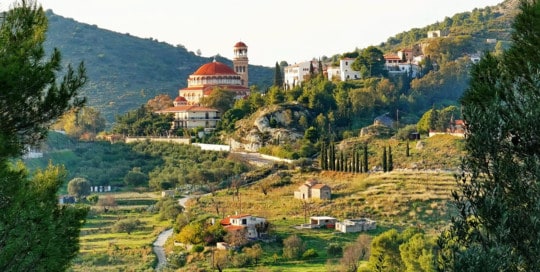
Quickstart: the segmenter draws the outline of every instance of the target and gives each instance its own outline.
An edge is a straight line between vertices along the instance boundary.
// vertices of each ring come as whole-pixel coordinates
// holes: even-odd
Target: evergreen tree
[[[322,142],[321,145],[320,162],[320,166],[322,170],[327,170],[326,163],[327,163],[326,152],[326,146],[324,142]]]
[[[324,78],[323,67],[321,60],[319,58],[318,63],[318,75],[323,78]]]
[[[276,61],[274,75],[274,79],[273,86],[281,88],[283,87],[283,77],[280,65]]]
[[[330,145],[330,152],[329,157],[330,163],[329,161],[330,166],[330,170],[334,171],[336,170],[335,157],[335,146],[334,142],[331,142]]]
[[[393,163],[392,150],[390,146],[388,148],[388,156],[387,160],[388,158],[387,168],[389,172],[393,170]]]
[[[383,148],[382,159],[381,163],[382,161],[382,169],[385,173],[386,172],[388,171],[387,158],[386,148],[384,146]]]
[[[75,206],[59,206],[56,193],[66,180],[66,174],[63,167],[50,165],[46,170],[41,170],[30,175],[22,164],[14,165],[11,162],[25,151],[28,146],[38,144],[47,134],[47,130],[54,121],[70,109],[81,107],[86,100],[77,97],[79,90],[87,80],[82,63],[76,73],[69,65],[63,79],[57,81],[56,77],[62,66],[59,50],[53,50],[50,57],[46,59],[43,45],[47,28],[47,18],[42,8],[32,1],[21,1],[3,15],[0,26],[0,211],[0,271],[65,271],[78,251],[80,229],[88,212],[87,208]]]
[[[368,163],[368,149],[367,144],[365,144],[363,150],[363,161],[362,165],[363,167],[363,171],[364,173],[368,173],[369,168]]]
[[[362,172],[361,171],[361,167],[360,154],[358,150],[355,150],[356,164],[355,172],[358,173]]]
[[[80,108],[84,103],[86,99],[77,97],[79,91],[86,81],[85,68],[81,62],[76,73],[69,65],[63,79],[57,83],[55,74],[61,71],[62,65],[60,52],[55,49],[49,58],[46,58],[43,46],[47,29],[47,19],[44,11],[32,1],[23,1],[6,13],[0,23],[0,141],[0,155],[18,156],[30,145],[36,145],[46,136],[49,126],[67,111],[73,108]]]
[[[345,171],[344,166],[344,158],[343,151],[340,151],[339,166],[340,170],[339,168],[340,171]]]
[[[410,155],[410,146],[409,141],[407,138],[406,147],[406,157],[409,157]]]
[[[540,28],[540,2],[537,0],[521,1],[520,13],[515,17],[512,45],[500,58],[487,54],[472,68],[470,86],[462,97],[463,117],[467,125],[466,150],[467,154],[462,163],[462,172],[458,185],[458,190],[452,194],[459,213],[453,220],[450,229],[440,236],[439,244],[442,249],[440,256],[440,270],[449,271],[540,271],[540,225],[537,218],[540,213],[540,142],[540,130],[537,123],[540,118]]]

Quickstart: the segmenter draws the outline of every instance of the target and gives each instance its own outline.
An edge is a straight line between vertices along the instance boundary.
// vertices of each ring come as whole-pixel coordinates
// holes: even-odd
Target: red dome
[[[183,102],[187,101],[185,97],[181,96],[179,96],[173,101],[178,102]]]
[[[193,75],[237,75],[232,68],[220,62],[214,61],[215,62],[208,63],[201,66]]]
[[[233,46],[236,47],[247,47],[247,45],[243,42],[240,41],[238,42]]]

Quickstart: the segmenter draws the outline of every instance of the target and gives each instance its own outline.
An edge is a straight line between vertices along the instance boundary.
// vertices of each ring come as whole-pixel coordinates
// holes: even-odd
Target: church
[[[161,114],[174,114],[174,119],[172,129],[190,129],[198,127],[203,127],[206,131],[215,129],[222,113],[216,109],[200,106],[200,99],[210,95],[214,89],[218,88],[235,93],[235,98],[240,99],[249,96],[250,92],[248,85],[248,68],[247,45],[242,42],[237,42],[234,46],[233,68],[215,60],[199,67],[194,73],[190,75],[187,81],[188,87],[179,90],[179,95],[174,101],[174,106],[157,112]]]
[[[242,42],[237,42],[234,46],[233,68],[215,60],[214,61],[203,65],[190,75],[187,81],[187,87],[179,90],[179,96],[184,97],[189,105],[198,105],[201,98],[209,96],[215,88],[220,88],[229,91],[234,92],[236,99],[239,99],[248,96],[250,92],[248,85],[248,68],[247,45]]]

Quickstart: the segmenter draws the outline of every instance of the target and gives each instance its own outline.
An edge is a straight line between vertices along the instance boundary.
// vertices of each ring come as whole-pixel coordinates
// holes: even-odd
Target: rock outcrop
[[[311,112],[306,108],[298,104],[286,104],[282,105],[274,105],[263,108],[256,112],[249,118],[240,120],[236,124],[237,129],[234,134],[229,137],[228,142],[232,150],[243,150],[251,152],[256,152],[262,147],[268,144],[281,144],[294,141],[303,138],[305,129],[304,125],[313,119]]]

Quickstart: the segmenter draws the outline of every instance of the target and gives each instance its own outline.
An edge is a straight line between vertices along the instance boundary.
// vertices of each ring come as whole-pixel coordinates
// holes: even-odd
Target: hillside
[[[186,87],[188,76],[204,63],[211,62],[212,59],[198,56],[193,52],[188,51],[181,45],[175,46],[150,38],[146,39],[102,29],[95,25],[84,24],[58,15],[48,9],[49,28],[45,45],[46,50],[50,51],[54,48],[58,48],[61,52],[65,63],[77,64],[82,61],[86,64],[89,81],[81,93],[88,98],[88,105],[99,109],[110,124],[116,115],[138,107],[159,94],[168,94],[173,98],[177,96],[180,88]],[[255,85],[262,89],[270,86],[273,76],[273,69],[268,67],[250,65],[250,85]],[[217,60],[232,66],[232,61],[218,56]],[[236,41],[231,41],[231,44],[223,44],[224,50],[231,49]]]
[[[493,50],[497,42],[501,42],[505,47],[510,39],[512,21],[518,10],[519,1],[513,0],[506,0],[495,6],[490,6],[480,9],[475,9],[471,11],[459,13],[446,17],[443,21],[434,23],[421,28],[416,28],[400,33],[387,39],[387,41],[380,44],[381,49],[386,52],[396,52],[401,49],[412,46],[416,44],[423,44],[423,46],[431,42],[427,38],[427,32],[433,30],[440,30],[443,36],[451,39],[462,39],[461,44],[452,50],[460,50],[462,54],[469,54],[489,50]]]

